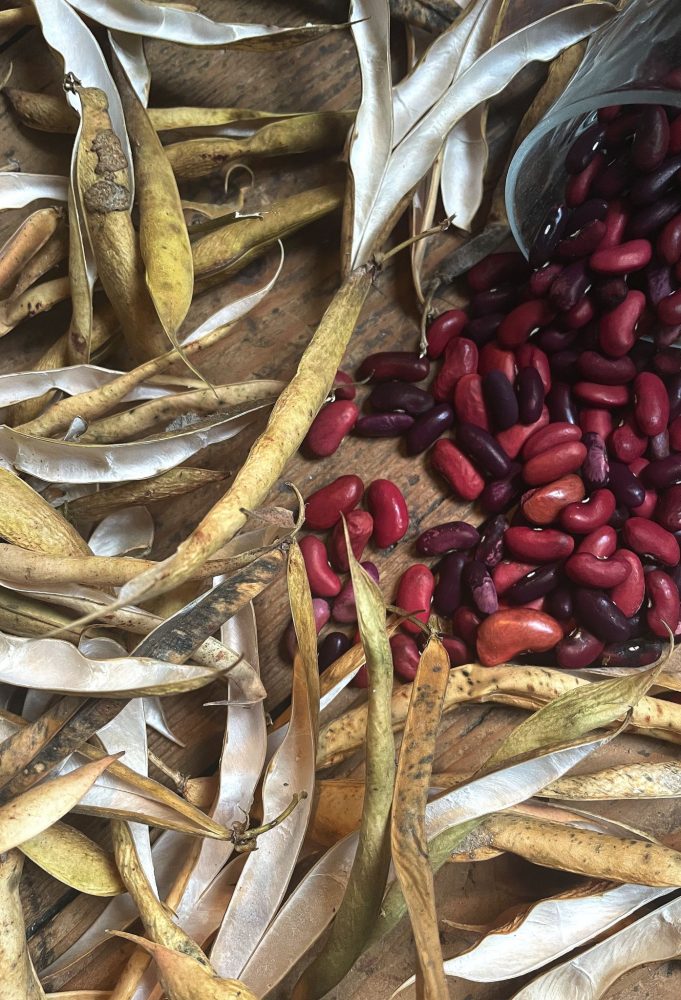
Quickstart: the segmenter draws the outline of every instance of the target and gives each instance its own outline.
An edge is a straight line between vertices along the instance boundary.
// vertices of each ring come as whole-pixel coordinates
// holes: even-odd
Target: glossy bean
[[[668,639],[670,630],[674,633],[678,629],[680,605],[679,591],[673,579],[666,573],[660,570],[654,570],[646,576],[646,592],[650,606],[647,611],[646,618],[649,629],[657,636]]]
[[[480,508],[488,515],[497,514],[507,509],[520,497],[522,490],[522,484],[518,466],[516,471],[506,478],[490,482],[484,488],[479,497]]]
[[[527,262],[520,252],[516,251],[491,254],[470,268],[466,276],[467,283],[471,291],[478,293],[494,288],[505,282],[521,282],[529,276],[529,268]]]
[[[575,603],[575,614],[579,623],[604,643],[624,641],[630,637],[631,626],[628,619],[603,591],[595,589],[587,589],[579,587],[575,591],[574,597]]]
[[[598,660],[604,648],[605,644],[585,629],[580,627],[575,629],[557,644],[554,651],[558,666],[563,669],[584,669]]]
[[[408,455],[415,455],[425,451],[444,433],[451,427],[454,421],[454,408],[448,403],[440,403],[424,414],[416,419],[406,435],[406,450]]]
[[[603,221],[607,216],[609,205],[605,199],[600,198],[591,198],[576,207],[569,218],[568,229],[572,233],[582,228],[590,222],[596,220]]]
[[[427,357],[422,358],[414,352],[400,351],[384,351],[367,356],[362,362],[357,371],[357,381],[363,381],[367,379],[373,382],[396,380],[407,382],[420,382],[428,376],[430,368],[430,363]]]
[[[437,566],[438,579],[433,592],[433,609],[439,615],[445,617],[451,617],[461,604],[462,584],[462,570],[467,561],[468,556],[460,552],[447,553]]]
[[[479,627],[476,642],[479,661],[484,666],[492,667],[511,660],[522,652],[543,652],[553,648],[562,638],[562,629],[555,619],[543,612],[522,608],[498,611],[484,620]]]
[[[645,295],[641,291],[633,290],[627,294],[626,299],[617,307],[603,315],[599,322],[599,342],[601,350],[607,355],[616,358],[621,358],[630,351],[636,340],[636,328],[646,305]]]
[[[560,621],[567,621],[572,618],[573,610],[572,592],[570,587],[561,583],[546,595],[545,604],[545,611]]]
[[[636,239],[652,237],[663,226],[681,210],[681,195],[675,192],[656,200],[653,204],[639,208],[631,213],[627,225],[626,235],[630,239]]]
[[[613,429],[614,422],[612,414],[610,411],[598,408],[585,408],[580,411],[579,418],[579,425],[584,435],[591,433],[596,434],[604,440],[609,436]]]
[[[625,152],[607,165],[604,157],[600,157],[602,164],[591,184],[592,193],[608,200],[619,197],[629,187],[634,176],[633,170],[628,152]]]
[[[482,619],[480,615],[470,607],[464,606],[460,606],[454,613],[452,617],[452,623],[455,633],[460,636],[465,643],[469,646],[474,646],[476,641],[478,629]]]
[[[475,552],[475,558],[482,561],[489,568],[493,568],[501,561],[503,554],[503,539],[509,523],[504,515],[497,515],[484,524],[480,530],[481,537]]]
[[[532,495],[522,501],[522,513],[531,524],[540,526],[549,525],[561,517],[561,522],[568,532],[572,530],[563,521],[562,515],[565,510],[573,507],[580,508],[584,505],[579,503],[585,495],[584,484],[581,478],[576,475],[568,475],[535,490]]]
[[[584,129],[574,141],[567,153],[565,160],[565,167],[569,174],[579,174],[588,164],[596,153],[603,145],[605,141],[606,129],[600,121],[596,121]]]
[[[636,239],[615,246],[596,250],[589,259],[589,268],[598,274],[614,276],[621,275],[644,268],[652,259],[652,245],[647,239]]]
[[[334,380],[333,392],[337,400],[354,400],[356,396],[356,389],[351,376],[347,373],[339,369],[336,373]]]
[[[528,461],[541,453],[556,447],[580,440],[582,436],[580,428],[573,424],[565,422],[553,422],[539,430],[529,438],[522,450],[523,460]]]
[[[543,408],[545,395],[544,386],[540,375],[536,368],[530,367],[524,367],[518,374],[517,384],[520,422],[526,426],[535,423],[540,416]]]
[[[646,489],[643,502],[639,505],[635,506],[630,509],[630,515],[648,518],[652,518],[656,507],[658,498],[657,491],[650,489]],[[631,471],[640,478],[640,474],[649,463],[646,458],[640,458],[633,461],[629,466]]]
[[[554,382],[551,391],[547,394],[546,401],[548,408],[551,421],[577,424],[577,412],[573,398],[570,385],[563,382]]]
[[[622,243],[624,234],[628,220],[628,212],[622,201],[615,199],[608,202],[608,208],[604,219],[606,231],[598,249],[603,249],[616,246]]]
[[[681,453],[673,453],[668,458],[650,462],[641,475],[646,485],[656,489],[665,489],[671,486],[681,483]]]
[[[355,425],[355,433],[362,437],[379,438],[400,436],[410,429],[414,423],[414,419],[410,414],[400,412],[382,413],[367,415],[359,418]]]
[[[316,597],[333,597],[339,594],[341,589],[341,581],[329,564],[327,550],[323,541],[316,536],[310,535],[301,539],[299,545],[305,564],[306,571],[312,594]]]
[[[516,559],[526,562],[543,563],[555,561],[569,557],[574,549],[574,541],[572,537],[564,532],[553,529],[536,529],[518,526],[509,528],[504,539],[507,549]]]
[[[641,504],[645,498],[645,489],[643,484],[631,471],[627,465],[618,461],[610,461],[609,476],[608,484],[615,496],[617,503],[627,507],[635,507]]]
[[[514,561],[504,559],[494,567],[492,574],[498,596],[503,597],[514,584],[525,577],[531,572],[539,568],[537,564]]]
[[[598,557],[606,558],[614,555],[617,548],[617,534],[614,528],[609,525],[605,525],[592,531],[579,543],[576,552],[588,552]]]
[[[431,387],[431,393],[434,399],[439,402],[450,401],[454,390],[461,377],[478,372],[479,354],[477,345],[470,339],[462,337],[458,337],[451,341],[445,352],[444,361]]]
[[[629,400],[629,388],[625,385],[607,385],[591,382],[581,381],[574,384],[572,391],[579,400],[589,405],[607,408],[618,408],[626,406]]]
[[[681,258],[681,213],[678,213],[667,222],[658,237],[656,245],[657,253],[664,262],[671,266],[675,265]]]
[[[632,204],[637,205],[644,205],[651,204],[668,190],[681,169],[681,156],[675,155],[668,158],[654,171],[638,178],[632,185],[629,196]]]
[[[573,441],[561,446],[552,448],[545,451],[527,461],[523,469],[523,477],[529,485],[544,485],[570,473],[576,472],[580,468],[586,457],[587,449],[581,442]]]
[[[558,313],[556,317],[556,323],[562,328],[566,330],[580,330],[592,322],[596,315],[594,304],[589,296],[584,296],[573,306],[569,310]]]
[[[441,641],[448,655],[450,667],[455,667],[463,665],[469,662],[471,658],[466,645],[463,640],[452,636],[442,636]]]
[[[479,347],[481,347],[493,340],[496,334],[498,328],[504,318],[505,313],[495,313],[471,319],[466,328],[466,332],[467,338],[471,340]]]
[[[487,567],[482,561],[474,559],[463,566],[462,578],[471,596],[474,606],[483,614],[492,614],[498,609],[498,599],[494,584]]]
[[[481,376],[477,374],[469,374],[459,379],[454,390],[454,408],[459,422],[468,422],[489,431],[490,424],[483,392],[483,381]]]
[[[544,405],[540,417],[532,424],[525,425],[520,423],[495,435],[498,442],[511,459],[516,458],[527,443],[533,436],[549,424],[549,409]]]
[[[333,620],[341,624],[351,624],[357,621],[357,611],[353,584],[350,578],[344,585],[340,593],[333,603],[332,612]],[[379,572],[376,566],[370,562],[362,562],[361,566],[377,584],[379,578]]]
[[[663,650],[663,644],[659,640],[641,639],[633,639],[625,642],[606,644],[601,656],[601,665],[608,667],[619,667],[630,668],[647,666],[659,660]]]
[[[439,358],[444,352],[449,342],[455,337],[459,336],[468,322],[468,315],[462,309],[453,309],[440,314],[429,326],[426,334],[427,352],[428,357],[432,360]]]
[[[598,352],[589,350],[581,352],[578,362],[579,371],[583,379],[589,382],[611,385],[625,385],[634,380],[636,376],[636,367],[631,359],[627,356],[615,359],[606,357]]]
[[[644,270],[645,287],[649,303],[656,307],[676,290],[676,286],[670,266],[653,260]]]
[[[467,550],[477,545],[480,541],[480,535],[477,529],[466,521],[451,521],[427,529],[420,534],[416,541],[416,550],[423,555],[437,555],[456,550]]]
[[[420,415],[432,409],[434,402],[431,394],[411,383],[397,382],[384,382],[375,386],[367,399],[374,409],[383,412],[403,411],[415,417]]]
[[[624,561],[620,561],[613,559],[600,559],[589,553],[575,553],[565,562],[565,570],[569,579],[580,586],[608,590],[624,583],[629,574],[629,568]]]
[[[648,437],[641,432],[639,427],[632,415],[628,415],[618,427],[614,429],[608,441],[609,449],[614,458],[628,465],[633,461],[644,454],[648,445]]]
[[[586,262],[580,260],[565,267],[552,283],[549,294],[549,298],[553,306],[558,310],[568,310],[575,306],[588,290],[591,284],[592,279],[587,269]]]
[[[627,520],[622,529],[623,537],[628,547],[639,555],[646,555],[668,566],[674,566],[679,563],[680,557],[679,544],[674,535],[657,523],[647,519],[638,517],[632,517]]]
[[[413,681],[417,673],[420,656],[418,647],[414,639],[410,636],[398,633],[390,637],[389,641],[391,652],[394,672],[403,680],[409,682]]]
[[[527,341],[531,333],[537,329],[547,325],[553,318],[556,310],[543,298],[522,303],[506,315],[500,324],[497,333],[498,340],[505,347],[517,347]]]
[[[366,495],[366,501],[369,511],[373,518],[373,540],[377,547],[383,549],[390,547],[403,538],[409,527],[409,515],[406,501],[399,487],[391,481],[386,479],[377,479],[372,482],[368,488]]]
[[[305,449],[315,457],[328,457],[336,451],[345,437],[355,425],[359,414],[358,408],[354,402],[347,400],[338,400],[324,405],[312,422],[305,438],[304,445]]]
[[[525,605],[548,594],[557,586],[559,579],[559,563],[551,563],[533,570],[514,583],[505,591],[504,598],[510,605]]]
[[[637,375],[634,385],[634,411],[637,422],[643,433],[649,436],[657,435],[666,428],[669,420],[670,410],[669,401],[665,385],[659,376],[650,372],[642,372]]]
[[[655,518],[658,523],[667,530],[673,533],[681,531],[681,485],[673,485],[660,494],[655,511]]]
[[[529,263],[532,269],[543,267],[551,258],[566,229],[569,213],[565,205],[560,204],[551,207],[542,221],[530,247],[529,256]]]
[[[560,517],[561,527],[573,534],[586,534],[607,524],[615,510],[616,502],[613,493],[607,489],[597,489],[588,499],[581,503],[572,503],[561,510]]]
[[[606,233],[606,225],[604,221],[595,220],[587,225],[577,233],[560,241],[556,249],[556,254],[560,260],[570,261],[590,255],[597,249]]]
[[[422,564],[412,564],[402,575],[398,584],[395,602],[398,607],[407,611],[423,623],[427,622],[435,583],[433,575],[429,568]],[[411,634],[420,634],[420,629],[415,623],[408,621],[403,621],[399,627],[404,631]]]
[[[318,667],[321,672],[326,669],[352,647],[352,640],[342,632],[335,631],[327,634],[320,644],[318,650]]]
[[[631,150],[632,162],[637,169],[645,172],[649,172],[659,167],[668,152],[670,139],[668,119],[664,109],[658,105],[650,105],[643,108],[635,135]]]
[[[355,510],[348,513],[345,518],[352,551],[355,558],[359,560],[373,532],[374,525],[372,516],[366,511]],[[348,555],[342,521],[334,526],[329,543],[329,555],[332,565],[341,572],[348,572],[349,568]]]
[[[480,352],[478,370],[479,374],[483,376],[489,372],[497,370],[503,372],[510,382],[514,382],[517,372],[516,357],[512,351],[503,349],[492,343],[484,346]]]
[[[537,337],[537,342],[551,358],[551,363],[555,354],[567,349],[577,341],[578,335],[576,330],[559,329],[552,327],[548,327],[541,331]]]
[[[535,368],[539,374],[541,378],[545,393],[550,390],[552,381],[549,360],[545,352],[532,343],[526,343],[519,346],[515,351],[518,369],[529,367]]]
[[[307,498],[305,507],[306,517],[305,523],[308,528],[316,531],[330,529],[339,521],[341,514],[347,514],[356,507],[360,500],[364,491],[364,485],[361,479],[355,475],[346,475],[340,477],[316,491]]]
[[[661,300],[657,305],[657,315],[661,322],[670,326],[675,326],[681,323],[681,289],[674,292]]]
[[[481,470],[498,479],[507,476],[511,470],[511,460],[494,437],[483,429],[471,423],[461,422],[457,428],[457,442],[460,447],[475,463]]]
[[[562,265],[558,263],[552,263],[546,265],[532,274],[529,283],[529,290],[531,298],[542,298],[547,296],[554,280],[560,274],[563,269]]]
[[[514,307],[517,301],[517,290],[513,285],[505,284],[496,288],[475,294],[471,299],[468,306],[472,319],[492,314],[506,311]]]
[[[672,451],[681,451],[681,416],[677,416],[670,424],[668,430],[668,443],[670,452]],[[669,456],[658,455],[654,455],[653,458],[660,458],[667,457]]]
[[[579,174],[571,175],[568,179],[566,186],[566,202],[569,207],[575,207],[584,203],[592,191],[599,194],[604,193],[600,191],[596,192],[596,181],[606,167],[605,157],[600,153],[596,153],[586,167]]]

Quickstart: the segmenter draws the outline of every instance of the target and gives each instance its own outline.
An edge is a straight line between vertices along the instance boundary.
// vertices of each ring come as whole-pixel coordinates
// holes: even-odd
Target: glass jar
[[[567,175],[564,164],[566,154],[576,137],[595,120],[598,108],[621,104],[656,104],[681,108],[681,89],[670,90],[660,83],[671,70],[681,68],[681,0],[630,0],[625,9],[591,37],[581,65],[549,112],[520,145],[509,167],[506,184],[506,206],[512,233],[518,245],[525,255],[550,207],[562,201]]]

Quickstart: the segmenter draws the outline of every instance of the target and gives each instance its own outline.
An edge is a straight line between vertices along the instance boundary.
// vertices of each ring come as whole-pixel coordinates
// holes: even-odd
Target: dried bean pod
[[[433,592],[433,609],[439,615],[445,617],[451,617],[461,604],[462,582],[462,570],[467,561],[467,555],[457,552],[453,552],[444,556],[438,565],[438,580]]]
[[[304,443],[306,450],[316,457],[328,457],[336,451],[345,437],[355,425],[359,414],[358,408],[353,401],[338,400],[323,406],[313,421],[307,434]]]
[[[351,648],[353,644],[351,639],[343,633],[338,631],[328,633],[320,644],[318,650],[318,666],[320,671],[325,670]]]
[[[630,637],[631,627],[629,621],[608,596],[602,590],[578,588],[575,591],[575,614],[579,623],[604,643],[624,641]]]
[[[497,593],[492,579],[486,566],[481,560],[473,559],[463,567],[463,579],[470,592],[474,604],[482,614],[493,614],[498,608]]]
[[[679,624],[679,614],[680,610],[679,591],[673,579],[666,573],[660,570],[654,570],[646,576],[646,592],[650,605],[647,611],[646,618],[649,629],[657,636],[668,639],[669,631],[676,632]]]
[[[395,413],[381,413],[367,415],[359,418],[355,425],[355,433],[362,437],[380,438],[401,436],[414,425],[414,418],[407,413],[397,412]]]
[[[574,541],[570,535],[554,529],[536,529],[518,526],[509,528],[504,539],[507,549],[516,559],[527,562],[542,563],[551,562],[567,558],[572,554],[574,547]]]
[[[340,477],[316,491],[307,498],[305,507],[306,511],[306,526],[312,530],[325,530],[333,527],[340,519],[341,514],[347,514],[356,507],[360,500],[364,491],[364,485],[361,479],[355,475],[348,475]]]
[[[564,523],[562,515],[564,511],[573,508],[581,509],[584,505],[580,503],[585,494],[583,481],[579,476],[571,475],[561,478],[545,486],[538,489],[530,496],[522,501],[522,511],[527,520],[534,525],[542,526],[551,524],[560,517],[562,525],[569,531],[573,530]]]
[[[562,630],[559,624],[547,614],[537,611],[521,608],[498,611],[484,620],[478,629],[477,642],[478,659],[482,665],[491,667],[511,660],[522,652],[543,652],[554,647],[562,638]]]
[[[437,439],[451,427],[454,421],[454,408],[448,403],[440,403],[424,414],[416,419],[406,436],[406,450],[408,455],[415,455],[427,450]]]
[[[316,536],[310,535],[301,539],[299,545],[305,564],[306,571],[312,594],[316,597],[333,597],[339,594],[341,589],[341,581],[329,564],[327,551],[324,542]]]
[[[442,313],[429,325],[426,336],[427,350],[428,357],[432,360],[439,358],[444,352],[449,342],[455,337],[460,335],[468,321],[468,315],[461,309],[454,309]]]
[[[404,634],[394,634],[389,641],[392,655],[393,667],[394,672],[404,681],[411,682],[416,675],[420,658],[419,649],[414,639]]]
[[[385,382],[375,386],[368,399],[373,408],[382,412],[404,411],[412,416],[417,417],[430,410],[434,404],[431,394],[411,383],[397,382]]]
[[[409,515],[406,501],[399,487],[391,481],[386,479],[377,479],[372,482],[367,490],[366,499],[367,506],[373,518],[373,539],[377,547],[382,549],[390,547],[403,538],[409,527]]]
[[[558,666],[564,669],[582,669],[597,661],[604,649],[604,643],[585,629],[577,628],[557,644],[554,650]]]
[[[623,526],[623,536],[626,543],[631,549],[639,555],[646,555],[668,566],[674,566],[679,563],[681,556],[678,542],[673,534],[655,522],[641,517],[630,517]]]
[[[511,460],[494,437],[483,429],[471,423],[461,422],[457,429],[457,442],[461,448],[476,464],[482,470],[495,478],[503,478],[511,472]]]
[[[425,624],[428,620],[435,582],[433,575],[429,568],[422,564],[413,564],[402,575],[398,584],[395,602],[397,606],[409,612]],[[415,623],[408,621],[403,621],[400,626],[402,630],[411,634],[419,634],[420,630]]]
[[[367,379],[373,382],[396,380],[407,382],[419,382],[428,377],[430,366],[429,358],[422,358],[414,352],[400,351],[384,351],[367,356],[362,362],[357,371],[357,381],[363,381]]]
[[[368,512],[355,510],[346,515],[346,522],[351,548],[355,558],[359,560],[373,532],[374,525],[372,516]],[[349,572],[349,566],[348,555],[343,524],[339,521],[334,528],[329,543],[329,554],[332,565],[341,572]]]
[[[477,545],[480,541],[480,534],[475,527],[464,521],[452,521],[429,528],[420,534],[416,541],[416,550],[423,555],[437,555],[456,550],[467,550]]]

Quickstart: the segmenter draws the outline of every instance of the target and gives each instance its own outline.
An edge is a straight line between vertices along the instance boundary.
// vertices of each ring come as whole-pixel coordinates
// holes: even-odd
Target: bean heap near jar
[[[650,105],[602,108],[568,151],[564,202],[550,210],[530,250],[529,262],[518,252],[495,253],[468,271],[469,306],[444,312],[429,326],[426,357],[408,352],[383,352],[366,357],[355,375],[370,382],[370,413],[360,416],[351,379],[339,372],[336,400],[320,410],[305,441],[308,454],[330,456],[350,431],[365,437],[404,436],[408,455],[428,452],[428,460],[453,498],[476,502],[486,518],[478,527],[459,520],[425,530],[415,541],[416,554],[427,561],[412,564],[399,580],[394,603],[425,622],[433,611],[452,629],[446,641],[453,666],[471,659],[489,667],[529,654],[542,654],[558,667],[643,666],[657,660],[670,631],[681,635],[679,589],[681,582],[681,351],[672,346],[681,336],[681,115],[677,109]],[[409,514],[398,486],[383,479],[371,484],[365,496],[367,512],[358,510],[364,487],[358,476],[345,474],[308,499],[307,525],[313,532],[333,529],[328,546],[316,535],[303,539],[302,546],[321,627],[329,620],[353,622],[352,590],[331,570],[347,571],[340,517],[346,516],[353,550],[359,559],[371,535],[380,548],[397,543],[406,534]],[[416,623],[406,620],[391,640],[396,674],[408,680],[415,674],[421,637]],[[332,631],[320,644],[320,668],[329,664],[352,643],[345,635]]]

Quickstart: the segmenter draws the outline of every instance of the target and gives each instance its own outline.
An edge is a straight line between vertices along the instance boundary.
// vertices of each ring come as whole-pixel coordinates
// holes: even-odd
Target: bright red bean
[[[312,530],[318,531],[332,528],[340,519],[341,513],[347,514],[356,507],[360,500],[364,491],[364,485],[361,479],[355,475],[346,475],[340,477],[313,493],[306,501],[306,526]]]
[[[372,482],[368,488],[366,496],[366,502],[373,519],[373,539],[378,548],[388,548],[404,537],[408,529],[409,523],[409,515],[406,501],[399,487],[391,481],[386,479],[377,479]]]
[[[364,511],[354,510],[346,515],[346,520],[350,543],[355,558],[359,560],[373,532],[374,525],[372,515]],[[334,528],[329,543],[329,553],[332,565],[341,572],[347,572],[349,568],[348,556],[342,522],[338,522]]]
[[[648,445],[648,437],[640,432],[639,427],[630,415],[626,417],[622,424],[613,430],[608,440],[609,452],[620,461],[627,465],[644,454]]]
[[[418,647],[412,637],[402,634],[394,634],[389,640],[392,656],[394,672],[402,679],[406,681],[413,681],[417,671],[420,658]]]
[[[581,410],[579,417],[579,425],[583,433],[596,433],[604,440],[608,438],[613,429],[613,417],[610,411],[598,408],[587,408]]]
[[[509,528],[504,539],[507,549],[516,559],[526,562],[545,563],[567,558],[571,555],[574,549],[574,541],[572,537],[564,532],[553,529],[536,529],[518,526]]]
[[[597,489],[586,501],[579,503],[572,503],[564,508],[560,514],[560,526],[572,534],[586,534],[606,524],[612,516],[616,507],[615,497],[609,489]]]
[[[647,265],[652,258],[652,247],[649,241],[645,239],[638,239],[596,251],[589,259],[589,267],[598,274],[613,275],[624,274],[641,269]]]
[[[631,517],[624,524],[622,531],[626,544],[638,554],[650,556],[658,561],[670,566],[675,566],[679,563],[681,556],[678,543],[674,535],[655,522],[639,517]]]
[[[546,450],[527,461],[523,469],[523,477],[529,485],[543,485],[568,474],[578,470],[586,457],[587,449],[581,442],[573,441]]]
[[[643,433],[649,436],[653,436],[662,432],[667,426],[669,420],[670,410],[669,399],[665,384],[659,376],[650,372],[641,372],[636,378],[634,385],[634,411],[637,422]]]
[[[621,561],[628,567],[629,571],[624,581],[613,589],[610,594],[610,598],[626,617],[630,617],[637,613],[643,603],[645,592],[645,575],[641,561],[636,553],[628,549],[623,548],[616,550],[612,557],[614,561]]]
[[[531,367],[536,369],[541,377],[545,393],[550,391],[552,382],[550,364],[547,354],[542,350],[531,343],[525,343],[516,349],[516,358],[518,370],[525,367]]]
[[[479,359],[478,347],[473,341],[462,337],[457,337],[451,341],[446,350],[444,361],[431,387],[431,392],[435,400],[439,402],[449,402],[456,385],[463,376],[477,372]]]
[[[523,447],[522,454],[523,460],[528,461],[538,455],[555,447],[564,445],[581,439],[581,429],[575,425],[565,422],[552,422],[532,435]]]
[[[563,632],[557,621],[543,612],[522,608],[515,608],[506,610],[500,610],[486,618],[478,628],[477,645],[478,657],[482,665],[490,667],[509,661],[522,652],[540,652],[553,648],[563,637]]]
[[[313,597],[333,597],[339,594],[341,589],[341,582],[339,578],[329,565],[326,547],[323,541],[314,535],[310,535],[301,539],[299,545],[305,564],[308,579]]]
[[[424,623],[428,621],[429,611],[435,583],[433,575],[429,568],[422,564],[412,564],[402,575],[398,584],[395,602],[398,607],[409,612]],[[400,626],[402,630],[412,634],[420,634],[420,628],[413,622],[403,621]]]
[[[642,292],[632,289],[621,304],[601,317],[599,324],[599,341],[601,350],[612,357],[618,358],[626,355],[633,346],[636,340],[636,327],[642,315],[646,305],[646,297]]]
[[[321,409],[313,421],[305,438],[305,447],[316,457],[328,457],[336,451],[344,438],[353,429],[359,414],[358,408],[354,402],[340,399],[326,405]]]
[[[503,373],[512,384],[515,380],[517,372],[516,358],[513,352],[508,350],[503,350],[493,343],[489,343],[484,346],[480,352],[478,370],[479,374],[483,376],[492,371],[499,371]]]
[[[549,411],[545,405],[538,420],[528,425],[518,424],[496,434],[496,440],[510,458],[516,458],[528,441],[539,431],[549,425]]]
[[[650,604],[646,617],[648,626],[655,635],[664,638],[669,638],[669,630],[675,633],[679,624],[680,601],[678,589],[673,579],[665,572],[658,570],[654,570],[646,576],[646,591]]]
[[[617,200],[613,200],[609,202],[605,218],[606,231],[599,245],[598,252],[607,248],[619,245],[622,241],[628,220],[628,215],[621,201]]]
[[[601,527],[593,530],[581,541],[577,549],[578,553],[589,553],[600,558],[607,558],[611,556],[615,553],[617,546],[617,534],[614,528],[609,525],[604,525]]]
[[[538,568],[538,564],[507,560],[503,560],[492,569],[492,576],[498,596],[500,597],[508,591],[513,585]]]
[[[555,311],[546,300],[539,299],[525,302],[513,309],[502,321],[497,331],[497,338],[504,347],[514,348],[525,342],[533,331],[547,325],[555,317]]]
[[[523,499],[521,506],[525,518],[533,524],[541,526],[551,524],[560,516],[562,521],[564,512],[573,507],[580,508],[584,505],[578,502],[583,499],[585,492],[583,480],[579,476],[573,475],[568,475],[536,490],[532,491],[531,495]],[[605,523],[609,515],[600,523]],[[566,530],[571,530],[565,523]],[[613,511],[615,505],[613,497]]]
[[[600,559],[588,553],[575,553],[565,562],[565,570],[569,578],[578,585],[600,589],[610,589],[624,582],[629,574],[629,568],[623,561]]]
[[[483,491],[485,484],[484,480],[464,454],[450,441],[441,439],[436,442],[431,451],[432,464],[436,471],[440,473],[457,495],[464,500],[475,500]]]
[[[450,341],[461,334],[468,320],[467,314],[462,309],[453,309],[441,314],[429,325],[426,336],[428,357],[432,360],[439,358],[444,352]]]
[[[454,406],[457,418],[461,422],[471,423],[487,431],[491,429],[484,398],[482,377],[477,374],[469,374],[459,379],[454,390]]]
[[[626,406],[629,400],[629,388],[625,385],[605,385],[591,382],[579,381],[572,388],[573,393],[580,401],[594,406],[606,408],[617,408]]]

